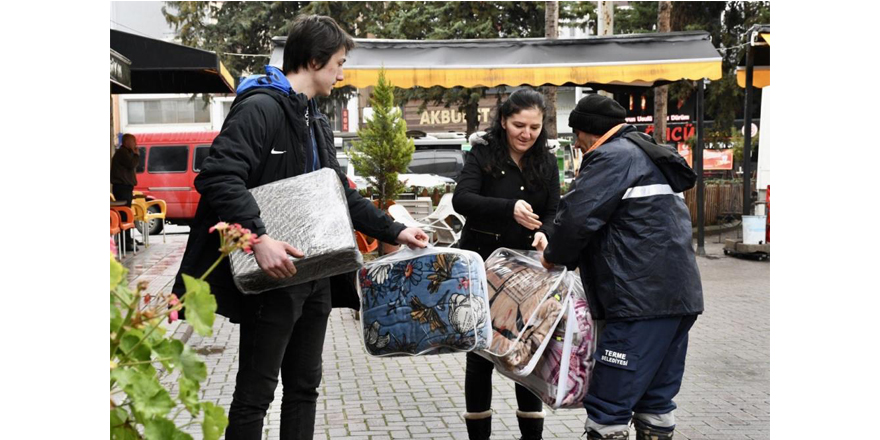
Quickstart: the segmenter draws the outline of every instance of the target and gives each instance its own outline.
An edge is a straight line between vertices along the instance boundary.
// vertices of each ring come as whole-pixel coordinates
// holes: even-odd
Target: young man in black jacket
[[[427,236],[419,228],[407,228],[395,222],[349,187],[336,159],[332,132],[325,117],[318,112],[313,97],[328,96],[335,82],[343,80],[343,62],[355,43],[330,17],[298,16],[294,21],[286,43],[282,70],[267,65],[265,75],[255,75],[243,81],[220,133],[215,140],[194,184],[201,196],[179,273],[173,291],[181,295],[185,290],[180,274],[201,275],[218,256],[219,236],[208,232],[208,228],[219,221],[240,224],[259,236],[253,250],[260,268],[273,278],[293,277],[297,269],[287,256],[304,257],[291,243],[279,242],[266,234],[258,206],[248,190],[259,185],[325,168],[335,169],[345,187],[349,210],[356,229],[387,242],[395,242],[415,248],[427,246]],[[218,303],[218,313],[240,324],[239,368],[226,433],[226,440],[262,438],[263,419],[273,398],[280,372],[284,387],[281,409],[281,439],[313,439],[316,404],[322,371],[322,350],[331,304],[330,281],[326,279],[252,295],[243,295],[233,284],[228,258],[207,278]]]
[[[594,357],[596,362],[584,404],[588,415],[585,428],[589,439],[627,439],[630,419],[636,425],[637,439],[671,439],[675,428],[673,398],[679,391],[683,375],[689,330],[703,309],[701,282],[693,251],[690,215],[682,197],[679,181],[692,179],[692,171],[671,154],[656,163],[649,158],[634,127],[624,124],[625,110],[615,101],[599,95],[588,95],[579,102],[570,116],[569,123],[577,137],[575,146],[585,152],[580,171],[571,191],[561,199],[555,222],[555,228],[542,257],[544,265],[563,264],[570,269],[579,268],[594,320],[606,320]],[[648,145],[650,152],[663,147]]]

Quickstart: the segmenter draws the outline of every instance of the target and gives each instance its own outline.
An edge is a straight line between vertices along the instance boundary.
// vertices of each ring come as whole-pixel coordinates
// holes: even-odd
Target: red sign
[[[674,142],[678,143],[683,142],[695,135],[695,126],[689,123],[683,126],[679,125],[673,126],[667,126],[666,133],[666,138],[669,143]],[[645,134],[653,135],[654,125],[650,125],[645,128]]]
[[[342,131],[344,132],[348,132],[349,130],[349,113],[347,108],[342,110]]]
[[[703,153],[704,159],[704,170],[733,170],[733,149],[707,150],[704,149]]]
[[[733,149],[703,149],[703,169],[707,171],[710,170],[733,170]],[[693,161],[692,152],[686,143],[678,143],[678,152],[685,158],[689,165],[693,167]]]

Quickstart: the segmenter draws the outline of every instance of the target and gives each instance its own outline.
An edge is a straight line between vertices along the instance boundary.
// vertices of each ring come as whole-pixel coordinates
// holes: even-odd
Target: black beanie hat
[[[588,94],[579,101],[569,117],[569,126],[584,132],[595,135],[603,135],[609,130],[615,126],[625,122],[626,111],[621,105],[612,99],[598,94]]]

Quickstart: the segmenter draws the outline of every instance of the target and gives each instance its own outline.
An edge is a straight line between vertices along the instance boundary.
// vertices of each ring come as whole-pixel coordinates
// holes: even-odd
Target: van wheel
[[[151,219],[149,223],[148,232],[151,235],[155,235],[161,233],[163,228],[163,224],[162,219]],[[161,209],[157,206],[150,206],[147,210],[151,213],[159,213]],[[143,230],[143,222],[138,221],[136,226],[139,232]]]

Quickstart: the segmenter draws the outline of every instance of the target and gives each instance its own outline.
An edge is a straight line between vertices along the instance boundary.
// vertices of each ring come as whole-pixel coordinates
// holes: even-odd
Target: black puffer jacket
[[[490,146],[485,144],[476,144],[468,154],[465,165],[458,180],[452,201],[455,211],[467,217],[460,243],[461,248],[477,252],[485,259],[496,249],[500,247],[528,250],[534,250],[531,246],[536,231],[529,230],[517,223],[513,216],[515,203],[521,199],[530,204],[535,213],[539,215],[542,225],[538,230],[550,238],[553,228],[553,223],[560,197],[558,164],[552,154],[544,153],[547,174],[543,178],[545,186],[532,188],[526,184],[523,174],[510,157],[502,164],[502,176],[496,178],[484,170],[489,161]]]
[[[549,262],[566,265],[570,270],[579,265],[594,319],[626,320],[697,314],[703,311],[701,280],[692,245],[692,229],[689,212],[681,194],[673,193],[661,171],[635,143],[622,136],[636,130],[630,126],[626,126],[607,142],[585,156],[572,190],[562,198],[555,222],[555,230],[543,257]]]
[[[308,107],[315,133],[321,168],[332,168],[338,173],[345,189],[349,210],[355,229],[387,242],[394,242],[404,226],[393,221],[349,186],[336,158],[332,132],[325,117],[318,112],[314,103],[301,94],[288,95],[272,88],[254,88],[237,96],[219,134],[215,139],[194,183],[201,196],[179,272],[172,291],[180,295],[186,291],[181,275],[201,276],[219,256],[219,234],[208,234],[208,229],[220,220],[240,224],[258,235],[265,233],[258,206],[248,189],[305,173],[305,163],[311,160],[310,136],[305,115]],[[224,259],[207,279],[218,302],[218,313],[238,323],[242,293],[234,286],[228,259]],[[334,306],[357,307],[357,294],[350,290],[343,292],[332,289]]]

